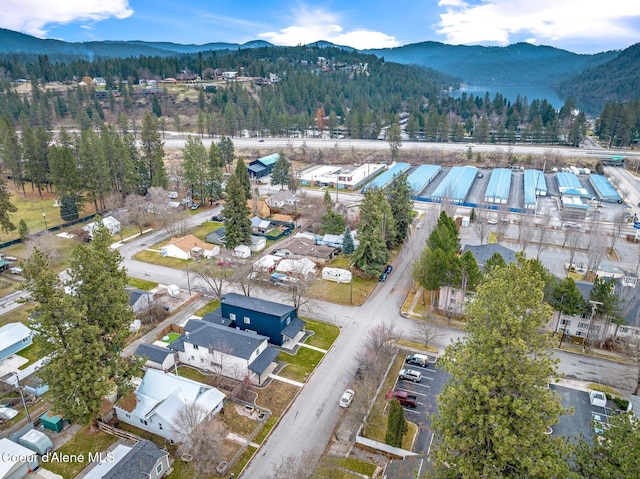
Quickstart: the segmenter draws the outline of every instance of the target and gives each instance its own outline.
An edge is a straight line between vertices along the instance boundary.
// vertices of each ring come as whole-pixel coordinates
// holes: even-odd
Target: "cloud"
[[[440,21],[436,26],[436,31],[445,36],[448,43],[459,44],[480,44],[487,43],[505,45],[524,38],[532,39],[541,44],[556,43],[603,39],[630,39],[634,44],[640,35],[640,31],[631,27],[629,20],[633,17],[640,17],[640,2],[625,0],[609,0],[605,2],[598,0],[483,0],[479,3],[472,3],[461,0],[440,0],[438,5],[446,10],[440,16]]]
[[[277,31],[265,32],[258,36],[277,45],[291,45],[306,44],[321,40],[329,41],[339,45],[344,45],[359,49],[394,47],[400,44],[395,37],[380,32],[358,28],[347,31],[340,25],[341,19],[338,15],[319,9],[309,10],[303,7],[293,12],[292,25]]]
[[[135,12],[130,8],[128,0],[3,0],[3,13],[0,17],[0,27],[18,31],[40,37],[47,36],[47,26],[63,24],[74,22],[96,22],[113,17],[123,19],[130,16]]]

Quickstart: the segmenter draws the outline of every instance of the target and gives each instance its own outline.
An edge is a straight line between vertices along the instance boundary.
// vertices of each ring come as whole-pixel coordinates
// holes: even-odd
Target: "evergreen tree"
[[[573,450],[570,463],[574,472],[581,478],[588,479],[617,478],[629,478],[636,477],[640,468],[640,422],[637,418],[637,413],[634,417],[630,417],[630,412],[608,416],[608,422],[606,426],[594,424],[594,427],[599,427],[598,437],[592,441],[581,438]]]
[[[207,185],[208,181],[209,159],[207,151],[199,137],[188,136],[183,152],[184,159],[183,164],[183,178],[191,187],[193,196],[198,198],[198,202],[202,203],[207,195],[208,188]]]
[[[76,246],[72,253],[69,270],[70,281],[63,283],[52,268],[48,257],[37,248],[31,257],[23,263],[25,281],[22,288],[29,293],[29,301],[35,304],[35,320],[39,331],[40,345],[50,358],[39,372],[49,386],[49,400],[54,410],[65,417],[85,425],[98,417],[103,396],[115,390],[121,395],[131,391],[130,378],[140,364],[126,361],[121,355],[128,333],[130,324],[134,319],[125,288],[127,278],[125,270],[120,267],[121,258],[119,253],[110,249],[111,237],[98,218],[98,227],[93,231],[93,242]],[[65,294],[64,285],[73,293]]]
[[[78,219],[79,215],[78,208],[76,202],[74,198],[70,196],[62,196],[60,203],[60,214],[62,219],[66,222],[72,221]]]
[[[375,189],[368,189],[364,194],[364,199],[360,206],[360,217],[358,225],[358,235],[359,245],[353,255],[354,264],[368,276],[377,276],[385,269],[389,256],[386,247],[382,225],[383,223],[383,213],[379,203],[379,196]]]
[[[278,158],[275,163],[273,169],[271,173],[271,185],[274,186],[280,185],[283,190],[284,186],[289,183],[290,179],[289,176],[290,162],[283,153],[279,153]]]
[[[474,301],[467,307],[467,338],[448,347],[443,362],[451,377],[437,400],[439,412],[432,422],[436,436],[435,453],[435,466],[438,477],[446,478],[523,477],[534,478],[567,477],[567,465],[563,458],[564,448],[562,440],[545,433],[563,411],[558,398],[554,392],[545,387],[556,375],[555,360],[550,356],[551,336],[539,333],[549,321],[552,311],[542,300],[543,281],[528,263],[497,268],[478,289]]]
[[[59,198],[69,196],[78,201],[80,195],[83,190],[83,186],[76,151],[73,145],[73,138],[67,133],[66,129],[62,128],[59,134],[59,138],[57,143],[51,146],[48,155],[51,179],[51,182]]]
[[[436,227],[429,236],[427,243],[428,247],[433,250],[440,249],[446,252],[459,250],[460,246],[459,232],[456,224],[454,220],[446,214],[443,210],[440,214]]]
[[[243,159],[238,158],[234,175],[238,180],[242,191],[243,191],[245,196],[245,200],[251,199],[251,182],[247,167]]]
[[[404,436],[408,430],[408,425],[404,414],[404,410],[398,400],[393,399],[390,403],[387,424],[387,429],[385,439],[385,443],[391,446],[401,448],[402,446],[402,441]]]
[[[391,156],[392,161],[397,161],[399,154],[400,147],[402,146],[402,133],[400,125],[397,123],[393,123],[387,130],[387,140],[389,144]]]
[[[6,116],[0,119],[0,154],[3,161],[3,165],[9,172],[14,184],[21,188],[25,197],[24,180],[25,174],[24,167],[22,146],[17,134],[15,128]]]
[[[502,268],[506,266],[504,259],[500,253],[496,252],[487,260],[484,266],[484,273],[486,274],[490,273],[497,268]]]
[[[556,284],[552,292],[551,297],[549,302],[554,309],[555,310],[567,315],[578,315],[589,310],[589,308],[575,282],[572,277],[567,277]]]
[[[233,141],[227,136],[223,136],[218,143],[222,164],[227,172],[232,164],[235,158],[235,154]]]
[[[225,225],[226,230],[225,234],[226,240],[225,245],[227,249],[232,250],[237,246],[242,244],[249,245],[251,240],[251,222],[249,218],[250,211],[247,205],[247,200],[245,192],[237,176],[232,174],[227,183],[226,190],[226,202],[223,209],[223,213],[226,218]]]
[[[482,274],[479,268],[476,260],[471,251],[468,250],[460,256],[459,264],[460,262],[460,270],[461,274],[459,287],[465,291],[475,291],[482,278]]]
[[[0,178],[0,226],[5,233],[15,230],[15,226],[11,220],[10,213],[14,213],[17,212],[17,208],[11,201],[11,195],[6,189],[6,184],[4,179]]]
[[[386,190],[388,197],[388,202],[392,209],[396,232],[395,244],[398,245],[403,243],[407,237],[413,216],[413,202],[411,199],[413,193],[407,179],[407,173],[395,175]]]
[[[162,112],[160,104],[158,97],[154,94],[152,101],[152,111],[154,115],[158,118],[162,117]]]
[[[350,228],[347,226],[344,231],[342,246],[342,255],[350,255],[354,252],[355,248],[354,241],[351,232]]]
[[[223,179],[221,159],[219,149],[215,142],[212,141],[209,151],[208,158],[208,181],[207,181],[211,198],[216,199],[222,197],[222,189]]]
[[[18,225],[18,233],[21,240],[21,241],[26,242],[29,236],[30,232],[30,231],[25,221],[21,218]]]
[[[143,186],[145,193],[148,188],[153,187],[167,188],[168,184],[168,177],[163,163],[164,151],[163,144],[158,128],[157,121],[148,111],[143,118],[141,137],[141,153],[140,157],[142,170],[141,177],[144,182]]]

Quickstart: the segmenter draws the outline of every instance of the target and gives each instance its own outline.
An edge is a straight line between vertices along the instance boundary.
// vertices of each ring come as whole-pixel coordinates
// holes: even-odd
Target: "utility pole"
[[[16,386],[20,394],[22,403],[25,410],[28,421],[31,425],[32,421],[30,415],[24,396],[21,385],[20,386],[19,376],[17,372],[13,372],[14,375],[15,373],[16,381]]]

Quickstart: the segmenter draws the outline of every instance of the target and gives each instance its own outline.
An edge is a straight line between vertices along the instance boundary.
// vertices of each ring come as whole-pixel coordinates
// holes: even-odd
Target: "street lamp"
[[[43,208],[42,210],[42,215],[45,226],[45,230],[48,230],[48,227],[46,219],[46,214]]]

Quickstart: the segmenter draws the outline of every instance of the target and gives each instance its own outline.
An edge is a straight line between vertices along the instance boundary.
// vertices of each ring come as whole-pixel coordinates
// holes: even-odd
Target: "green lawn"
[[[194,315],[202,317],[208,313],[214,311],[220,307],[220,302],[219,300],[215,300],[210,302],[202,308],[198,310],[194,313]]]
[[[313,320],[306,318],[302,318],[306,323],[306,329],[314,332],[314,334],[307,339],[305,343],[322,349],[328,350],[332,344],[333,344],[340,333],[340,329],[337,326],[318,321]]]
[[[153,289],[158,286],[158,283],[156,282],[146,280],[132,277],[128,276],[127,279],[127,284],[136,288],[143,290],[149,291]]]
[[[178,258],[166,257],[162,257],[159,253],[147,250],[143,250],[134,255],[134,259],[145,262],[173,268],[182,270],[186,272],[186,265],[187,261]],[[159,244],[151,247],[151,249],[159,249],[160,248]]]
[[[0,326],[3,326],[9,323],[16,322],[20,322],[28,326],[28,318],[31,307],[27,305],[24,305],[9,312],[4,314],[0,315]]]
[[[85,459],[84,462],[73,461],[67,462],[50,462],[42,465],[47,469],[66,478],[73,478],[89,465],[87,461],[88,453],[104,452],[112,444],[118,439],[116,437],[101,431],[92,431],[89,425],[76,434],[69,442],[56,451],[61,454],[78,455],[83,455]]]
[[[22,357],[28,360],[28,362],[18,368],[21,370],[43,357],[40,347],[36,344],[32,344],[24,349],[18,352],[17,355]]]
[[[181,335],[181,334],[173,332],[174,333],[170,333],[166,336],[168,336],[168,340],[165,341],[163,337],[162,340],[162,341],[168,343],[170,343],[174,341],[180,337]]]
[[[308,375],[312,372],[321,360],[323,356],[323,353],[308,348],[300,347],[295,355],[284,352],[280,352],[277,359],[289,364],[281,371],[280,375],[298,381],[304,381]]]

